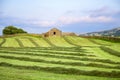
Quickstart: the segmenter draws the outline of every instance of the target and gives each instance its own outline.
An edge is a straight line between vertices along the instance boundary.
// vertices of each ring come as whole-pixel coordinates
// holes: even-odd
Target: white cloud
[[[41,26],[45,27],[54,26],[56,23],[53,21],[33,21],[32,24]]]
[[[59,20],[56,21],[49,21],[45,20],[47,21],[37,20],[34,21],[34,20],[30,22],[31,24],[43,27],[45,27],[55,26],[58,25],[56,26],[60,25],[58,26],[62,25],[71,24],[83,22],[89,23],[102,22],[110,22],[114,20],[112,17],[102,16],[93,17],[91,16],[85,16],[77,17],[67,16],[63,16],[57,19]]]
[[[79,18],[75,17],[61,16],[63,17],[60,17],[58,21],[63,24],[68,24],[75,23],[80,21]]]
[[[65,17],[67,16],[63,16],[59,18],[59,22],[63,24],[70,24],[82,22],[93,22],[91,23],[96,22],[110,22],[114,20],[112,17],[100,16],[95,17],[89,16],[75,17],[69,17],[71,16],[67,17],[69,16]]]

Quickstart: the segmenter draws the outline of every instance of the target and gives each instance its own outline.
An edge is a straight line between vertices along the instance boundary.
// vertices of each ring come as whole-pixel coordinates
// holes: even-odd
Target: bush
[[[8,26],[4,28],[3,31],[4,36],[5,35],[9,35],[21,33],[28,33],[22,29],[17,28],[13,26]]]

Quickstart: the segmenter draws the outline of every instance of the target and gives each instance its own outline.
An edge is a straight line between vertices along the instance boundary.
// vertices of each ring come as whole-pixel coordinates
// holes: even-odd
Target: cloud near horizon
[[[107,29],[115,27],[120,26],[120,8],[118,4],[117,3],[116,4],[117,0],[100,0],[98,1],[94,0],[88,1],[90,0],[62,0],[58,1],[54,0],[48,1],[50,0],[35,0],[37,1],[29,0],[7,0],[3,0],[2,4],[2,8],[0,4],[0,28],[1,26],[0,31],[4,27],[10,25],[17,26],[26,30],[33,33],[35,32],[35,33],[40,31],[42,32],[47,29],[49,29],[53,27],[59,28],[63,30],[75,32],[87,32],[99,30]]]
[[[59,17],[55,20],[33,20],[31,23],[38,26],[43,27],[57,26],[61,25],[65,25],[79,23],[83,23],[81,22],[86,23],[108,23],[113,22],[119,19],[117,18],[115,18],[114,15],[118,14],[120,11],[117,11],[109,8],[109,7],[104,6],[100,8],[99,9],[86,11],[86,15],[80,16],[82,15],[74,16],[74,15],[79,12],[75,11],[77,12],[70,10],[72,11],[67,11],[63,16]]]
[[[101,22],[106,23],[114,21],[114,18],[105,16],[96,16],[98,17],[86,16],[77,17],[69,16],[63,16],[59,18],[57,19],[59,20],[53,21],[49,21],[45,20],[47,21],[42,20],[44,21],[40,20],[32,20],[34,21],[30,20],[32,21],[28,23],[27,21],[28,24],[36,25],[41,27],[45,27],[56,26],[65,25],[79,23],[83,22],[86,23],[94,23],[99,22],[103,23]]]
[[[100,9],[94,10],[90,10],[87,15],[81,16],[82,15],[77,16],[69,15],[66,14],[60,17],[57,18],[59,19],[54,20],[50,19],[52,20],[41,20],[37,19],[39,20],[33,19],[27,19],[29,20],[25,19],[23,19],[11,17],[4,16],[6,17],[2,16],[1,18],[1,22],[0,23],[4,23],[2,24],[7,23],[16,24],[16,23],[20,24],[24,23],[22,24],[28,24],[35,25],[41,27],[47,27],[54,26],[65,25],[79,23],[83,23],[81,22],[86,23],[106,23],[113,22],[117,19],[112,16],[115,15],[120,11],[116,12],[112,10],[110,11],[111,10],[107,7],[101,7]],[[72,15],[72,10],[71,13]]]

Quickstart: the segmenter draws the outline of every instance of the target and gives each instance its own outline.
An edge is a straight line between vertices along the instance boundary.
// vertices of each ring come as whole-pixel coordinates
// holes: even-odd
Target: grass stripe
[[[11,67],[19,69],[26,69],[35,70],[39,71],[37,70],[42,71],[43,71],[55,73],[60,74],[66,74],[79,75],[83,75],[94,76],[105,77],[120,78],[119,73],[120,75],[120,72],[118,71],[107,72],[103,71],[99,71],[95,70],[89,71],[80,70],[72,68],[68,68],[56,67],[46,67],[32,66],[24,66],[16,65],[4,62],[2,62],[1,61],[0,66],[7,67]]]
[[[100,59],[88,58],[84,58],[71,56],[64,56],[60,55],[62,56],[54,55],[48,54],[50,55],[46,54],[39,54],[27,53],[29,52],[24,53],[18,52],[20,53],[16,52],[18,53],[13,52],[15,53],[11,52],[10,54],[13,54],[22,55],[20,54],[24,55],[28,55],[37,56],[41,56],[53,58],[67,59],[74,60],[87,61],[100,62],[105,63],[116,64],[120,64],[120,62],[115,62],[108,59]],[[7,52],[6,52],[7,54],[9,53]],[[5,53],[5,52],[4,51],[4,53]]]
[[[100,49],[110,54],[115,56],[120,57],[120,52],[114,50],[110,48],[103,46],[101,46]]]
[[[44,41],[45,40],[51,47],[58,47],[51,42],[51,41],[44,37],[42,37]]]
[[[8,56],[0,55],[1,58],[11,59],[16,60],[26,61],[35,62],[40,62],[44,63],[57,64],[66,65],[77,66],[81,66],[94,67],[103,68],[116,69],[120,69],[120,66],[114,66],[114,67],[106,65],[94,63],[90,63],[86,64],[79,62],[68,62],[54,61],[49,61],[42,59],[33,59],[29,57],[22,57]]]
[[[18,43],[20,47],[24,47],[23,43],[21,42],[22,41],[17,38],[14,39],[18,42]]]
[[[2,47],[2,46],[6,41],[6,39],[4,38],[2,38],[2,42],[0,43],[0,47]]]
[[[67,37],[63,36],[64,40],[70,44],[75,46],[80,47],[80,45],[75,44],[68,39]]]
[[[68,53],[63,52],[59,52],[45,51],[30,51],[26,53],[35,53],[42,54],[40,53],[44,54],[42,53],[47,54],[49,54],[62,55],[75,56],[79,56],[77,57],[82,56],[95,57],[97,56],[87,53],[81,53],[83,52],[76,53],[72,53],[68,52]],[[4,50],[0,50],[1,53],[25,53],[27,51],[22,51],[20,50],[21,51],[17,50],[12,51],[10,50],[6,50],[8,51]]]
[[[40,47],[32,38],[28,38],[36,47]]]
[[[95,44],[105,46],[109,46],[111,45],[100,43],[92,39],[88,39],[89,41]]]

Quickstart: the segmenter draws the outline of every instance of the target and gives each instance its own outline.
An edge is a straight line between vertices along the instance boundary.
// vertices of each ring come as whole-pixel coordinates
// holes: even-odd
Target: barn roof
[[[60,32],[60,30],[56,28],[52,28],[51,30],[59,30]]]

